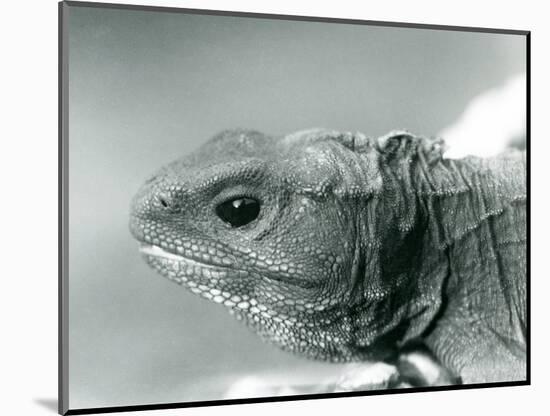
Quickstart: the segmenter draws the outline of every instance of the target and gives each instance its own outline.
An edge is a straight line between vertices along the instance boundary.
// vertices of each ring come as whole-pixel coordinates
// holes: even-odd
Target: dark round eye
[[[235,227],[239,227],[247,224],[256,219],[260,211],[260,202],[254,199],[246,197],[239,198],[233,199],[222,203],[216,207],[216,214],[224,221]]]

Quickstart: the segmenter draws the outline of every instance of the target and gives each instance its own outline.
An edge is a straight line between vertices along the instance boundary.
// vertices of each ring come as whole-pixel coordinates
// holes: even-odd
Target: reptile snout
[[[175,185],[173,180],[163,172],[154,175],[145,182],[134,197],[131,206],[131,214],[140,217],[152,217],[157,218],[169,212],[177,207],[177,200],[178,196],[181,192],[178,190],[182,187]]]
[[[176,234],[189,232],[187,228],[182,226],[182,218],[189,214],[193,209],[189,188],[187,184],[188,171],[175,173],[173,168],[163,168],[147,180],[138,191],[131,202],[129,228],[132,235],[140,242],[150,244],[156,244],[169,243],[169,239],[174,238]]]
[[[163,185],[161,179],[156,176],[148,181],[141,187],[132,200],[130,208],[130,222],[129,227],[133,236],[140,241],[144,241],[145,235],[145,231],[151,224],[162,220],[173,208],[175,204],[173,195]]]

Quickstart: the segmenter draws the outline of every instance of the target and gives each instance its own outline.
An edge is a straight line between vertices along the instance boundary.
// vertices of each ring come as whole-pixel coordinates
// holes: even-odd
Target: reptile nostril
[[[158,200],[160,204],[163,208],[169,208],[170,206],[170,198],[165,195],[159,195],[158,198]]]

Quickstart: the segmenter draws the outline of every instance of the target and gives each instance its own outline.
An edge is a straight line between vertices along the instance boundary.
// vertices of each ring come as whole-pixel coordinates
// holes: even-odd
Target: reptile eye
[[[239,198],[233,199],[222,203],[216,207],[216,214],[224,221],[235,227],[239,227],[249,223],[258,217],[260,210],[260,202],[254,199],[246,197]]]

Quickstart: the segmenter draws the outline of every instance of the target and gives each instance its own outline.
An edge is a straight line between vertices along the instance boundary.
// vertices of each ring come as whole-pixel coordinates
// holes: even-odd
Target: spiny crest
[[[418,157],[422,158],[428,165],[439,162],[443,159],[443,154],[446,149],[443,139],[437,138],[428,138],[414,135],[404,130],[396,130],[378,138],[376,145],[377,150],[383,155],[385,160],[409,160]]]
[[[429,163],[436,162],[442,159],[446,147],[444,141],[439,138],[429,138],[420,136],[416,136],[405,130],[395,130],[378,138],[368,137],[362,133],[358,132],[339,132],[334,130],[319,128],[297,131],[283,138],[284,144],[290,147],[305,146],[325,142],[332,142],[340,144],[346,148],[358,153],[363,153],[374,150],[389,158],[409,158],[416,155],[420,155]]]

